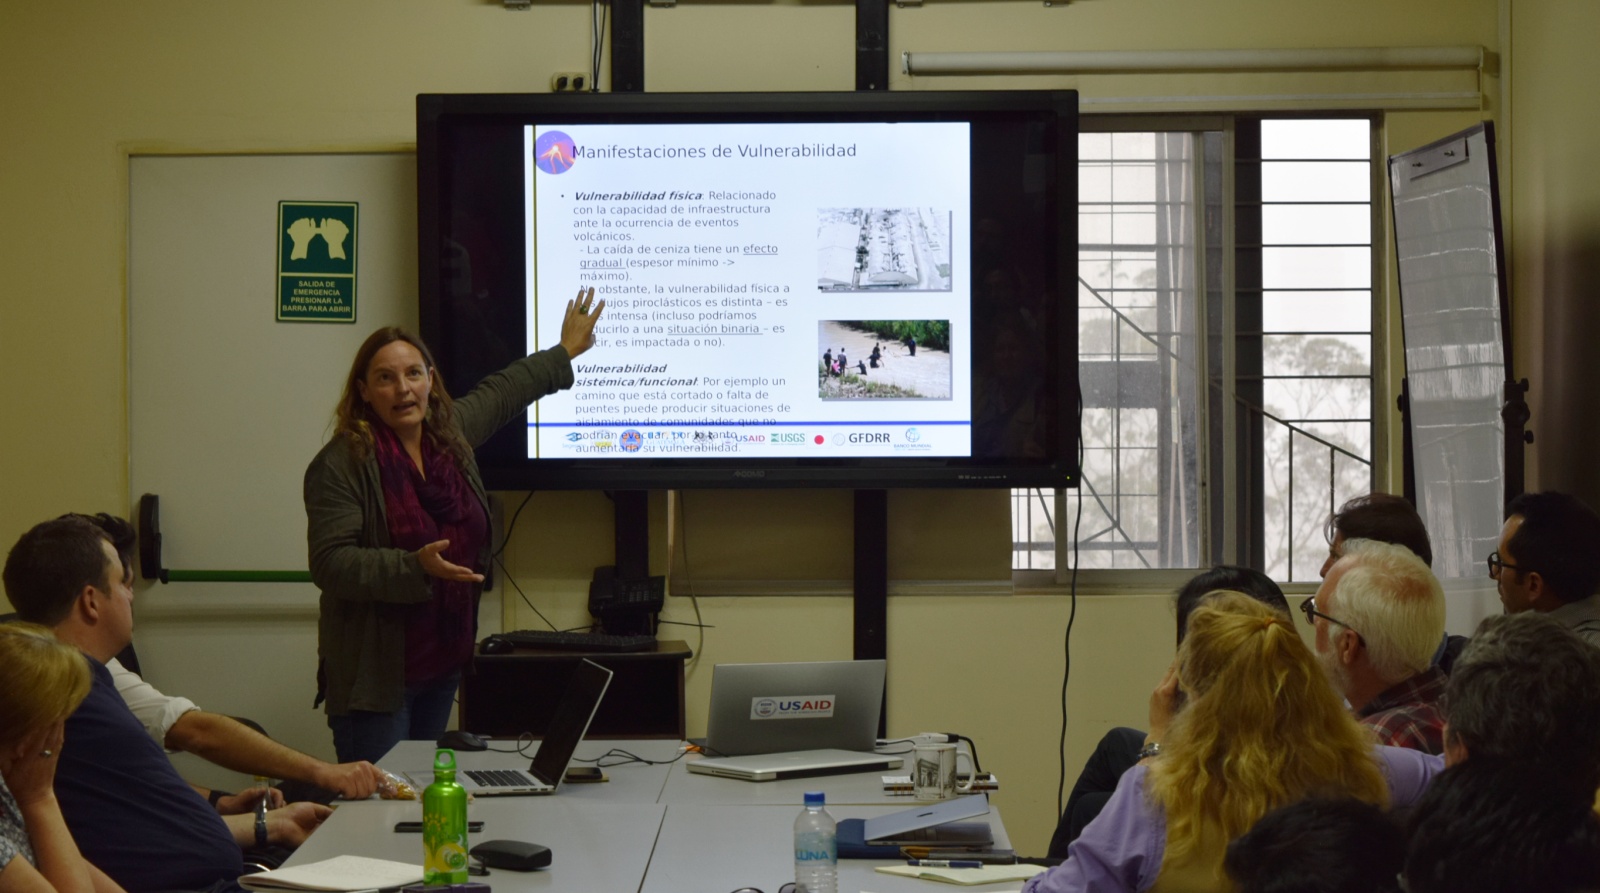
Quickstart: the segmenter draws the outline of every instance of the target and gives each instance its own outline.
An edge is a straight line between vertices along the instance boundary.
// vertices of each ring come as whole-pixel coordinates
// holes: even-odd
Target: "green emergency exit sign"
[[[278,296],[276,318],[281,321],[354,323],[356,319],[356,277],[358,204],[353,202],[332,202],[280,201],[278,205]]]

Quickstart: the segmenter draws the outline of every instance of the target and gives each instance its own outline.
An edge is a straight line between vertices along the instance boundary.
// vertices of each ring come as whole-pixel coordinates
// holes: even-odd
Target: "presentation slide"
[[[529,351],[556,343],[565,306],[582,283],[606,301],[594,348],[574,361],[575,387],[538,401],[529,411],[529,457],[562,458],[969,456],[971,451],[970,138],[968,123],[914,123],[647,125],[538,125],[525,128]]]

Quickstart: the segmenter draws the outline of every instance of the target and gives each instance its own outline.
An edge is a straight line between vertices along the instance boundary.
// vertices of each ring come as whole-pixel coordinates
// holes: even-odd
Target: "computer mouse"
[[[436,741],[436,747],[447,748],[458,751],[483,751],[487,749],[487,744],[484,739],[472,733],[460,730],[448,730]]]
[[[514,647],[510,641],[496,636],[488,636],[480,643],[480,653],[488,655],[507,654],[513,651]]]

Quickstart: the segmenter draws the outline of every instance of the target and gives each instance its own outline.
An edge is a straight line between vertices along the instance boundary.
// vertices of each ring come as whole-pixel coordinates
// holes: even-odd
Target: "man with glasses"
[[[1315,652],[1335,687],[1349,703],[1359,721],[1375,730],[1381,743],[1439,755],[1444,749],[1444,720],[1441,704],[1447,678],[1432,660],[1444,630],[1445,608],[1442,587],[1426,564],[1406,547],[1356,538],[1343,543],[1343,556],[1332,565],[1314,597],[1301,604],[1302,612],[1315,629]]]
[[[1497,550],[1486,559],[1490,576],[1497,581],[1500,598],[1507,613],[1543,612],[1591,645],[1600,646],[1600,595],[1595,594],[1600,582],[1600,515],[1577,498],[1565,493],[1551,491],[1521,494],[1510,502]]]

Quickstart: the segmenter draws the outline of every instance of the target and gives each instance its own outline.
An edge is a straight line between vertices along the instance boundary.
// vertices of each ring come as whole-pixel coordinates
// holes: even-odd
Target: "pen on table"
[[[979,868],[984,867],[984,863],[976,860],[948,860],[916,859],[908,859],[907,864],[912,866],[946,868]]]

